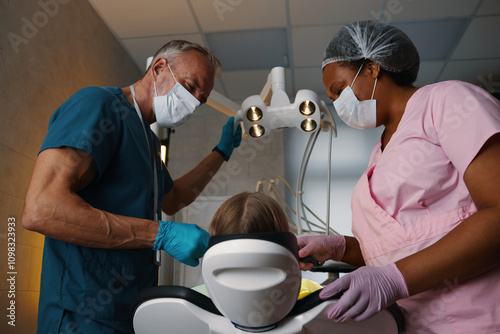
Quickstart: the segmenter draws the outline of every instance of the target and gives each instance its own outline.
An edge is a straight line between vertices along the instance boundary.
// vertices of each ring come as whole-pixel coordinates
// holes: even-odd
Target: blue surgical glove
[[[234,121],[235,121],[234,117],[230,117],[226,124],[223,126],[221,138],[217,146],[213,149],[222,155],[226,161],[230,158],[233,152],[234,148],[239,147],[242,139],[242,131],[241,126],[239,123],[235,132],[234,129]]]
[[[194,224],[188,224],[165,221],[160,221],[159,232],[156,237],[153,250],[163,250],[179,261],[190,266],[196,266],[199,264],[199,260],[204,254],[208,247],[209,233],[198,226]]]

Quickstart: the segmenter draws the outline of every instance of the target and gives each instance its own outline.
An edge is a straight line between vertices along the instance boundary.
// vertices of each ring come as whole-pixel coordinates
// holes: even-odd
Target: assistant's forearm
[[[153,247],[158,230],[158,223],[149,220],[117,215],[94,208],[77,195],[73,194],[62,196],[55,194],[49,194],[43,199],[27,200],[23,216],[23,224],[26,228],[40,233],[55,239],[88,247],[107,248],[142,248]]]
[[[224,162],[223,156],[216,152],[212,152],[193,169],[180,178],[175,180],[173,190],[164,199],[162,209],[168,214],[173,214],[179,210],[193,202],[203,190],[220,168]]]
[[[364,266],[365,264],[361,251],[359,244],[359,243],[354,237],[344,236],[346,243],[346,247],[344,255],[342,259],[342,263],[343,262],[360,267],[360,266]]]
[[[411,295],[437,287],[448,282],[460,281],[480,274],[500,264],[500,210],[492,207],[484,209],[472,215],[435,244],[421,251],[399,261],[396,264],[405,278]]]

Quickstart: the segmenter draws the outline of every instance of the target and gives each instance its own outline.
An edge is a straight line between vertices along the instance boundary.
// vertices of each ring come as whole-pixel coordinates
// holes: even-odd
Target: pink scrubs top
[[[459,81],[448,81],[422,87],[414,93],[408,102],[403,116],[387,147],[382,152],[380,141],[374,148],[367,169],[354,189],[352,199],[353,223],[353,233],[359,241],[366,265],[380,266],[397,261],[433,244],[477,210],[463,180],[465,170],[487,140],[493,135],[500,132],[500,102],[479,87]],[[500,266],[466,281],[445,281],[441,287],[398,301],[405,313],[407,333],[500,333]]]

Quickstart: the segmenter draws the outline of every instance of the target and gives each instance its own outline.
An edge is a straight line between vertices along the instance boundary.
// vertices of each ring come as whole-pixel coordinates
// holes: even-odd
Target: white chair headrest
[[[260,332],[274,328],[278,322],[286,316],[293,307],[296,302],[300,288],[301,276],[297,252],[297,241],[294,233],[284,232],[266,233],[238,235],[215,236],[211,238],[209,248],[204,257],[202,267],[202,275],[208,291],[214,303],[221,313],[232,321],[235,326],[245,331]]]

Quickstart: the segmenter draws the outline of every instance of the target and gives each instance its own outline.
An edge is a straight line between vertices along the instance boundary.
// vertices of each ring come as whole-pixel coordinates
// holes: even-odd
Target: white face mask
[[[153,102],[153,107],[158,125],[161,127],[175,127],[180,125],[187,121],[191,116],[196,108],[200,105],[200,102],[187,90],[177,81],[171,70],[169,65],[167,64],[172,75],[176,83],[172,89],[165,95],[157,97],[156,86],[154,81],[155,96]]]
[[[354,83],[363,66],[362,64],[351,85],[344,88],[340,95],[333,103],[335,109],[340,118],[348,125],[354,128],[361,129],[370,129],[376,127],[376,102],[373,98],[378,77],[377,80],[376,78],[371,100],[359,101],[353,92],[351,87]]]

